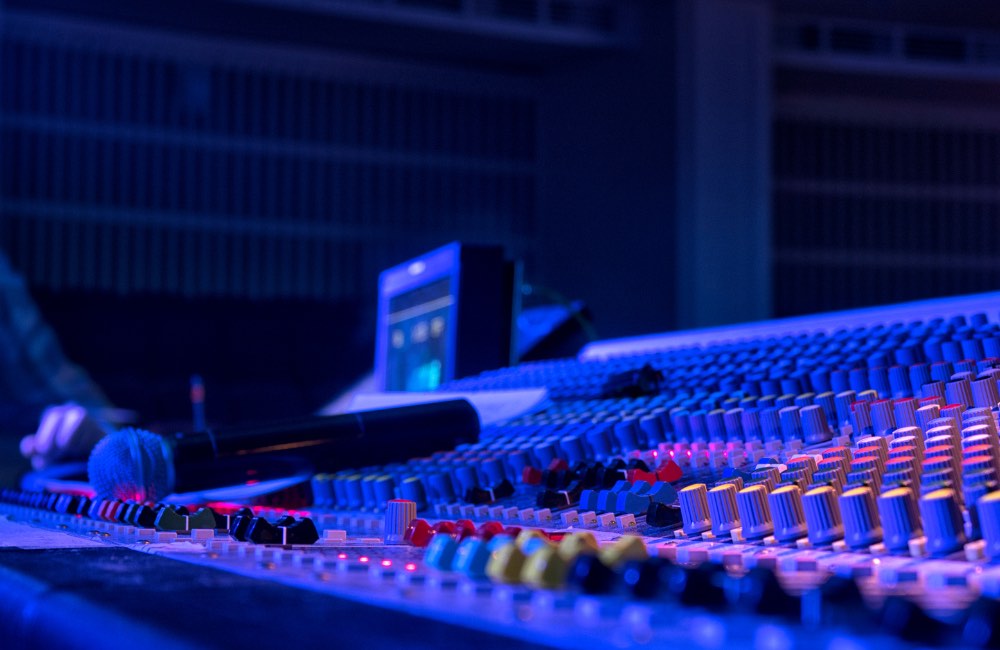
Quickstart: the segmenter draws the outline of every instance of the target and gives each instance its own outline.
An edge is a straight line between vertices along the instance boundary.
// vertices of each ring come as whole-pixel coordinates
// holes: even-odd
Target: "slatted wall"
[[[773,125],[773,259],[774,313],[782,315],[1000,289],[1000,108],[1000,35],[975,31],[941,30],[929,27],[867,23],[838,25],[835,21],[801,19],[778,24],[776,48],[777,87]]]
[[[531,259],[536,215],[536,105],[530,85],[517,80],[343,56],[99,26],[7,16],[0,31],[0,244],[31,285],[51,289],[250,298],[284,297],[334,299],[371,296],[378,270],[453,239],[502,243],[514,254]]]

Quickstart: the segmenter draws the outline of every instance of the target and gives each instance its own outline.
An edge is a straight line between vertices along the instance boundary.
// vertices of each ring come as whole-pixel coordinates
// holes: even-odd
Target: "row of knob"
[[[530,364],[504,371],[494,371],[454,383],[461,389],[486,389],[502,387],[548,386],[558,399],[572,397],[574,387],[583,388],[580,395],[592,398],[602,379],[648,363],[664,373],[668,392],[694,388],[743,392],[747,394],[793,393],[875,389],[885,397],[915,396],[930,377],[945,380],[956,372],[982,371],[990,363],[978,364],[1000,357],[1000,341],[997,323],[989,323],[981,313],[973,324],[936,319],[924,324],[880,326],[838,332],[769,338],[685,348],[612,359],[599,364],[561,361],[544,364]],[[913,377],[908,369],[916,365],[926,366]]]
[[[806,537],[815,546],[826,546],[842,540],[849,548],[862,549],[881,542],[891,551],[908,551],[912,540],[922,537],[926,538],[926,551],[937,556],[950,554],[961,550],[967,539],[961,501],[957,492],[950,488],[935,489],[919,496],[910,487],[899,487],[878,494],[869,486],[854,487],[840,494],[831,486],[816,487],[804,492],[796,485],[782,485],[769,492],[766,486],[758,484],[739,489],[729,482],[708,490],[704,484],[694,484],[679,491],[682,530],[688,535],[700,535],[709,531],[716,536],[731,536],[736,529],[747,540],[759,540],[772,536],[779,542],[793,543]],[[991,491],[974,502],[980,530],[985,543],[984,553],[991,559],[1000,559],[1000,491]]]

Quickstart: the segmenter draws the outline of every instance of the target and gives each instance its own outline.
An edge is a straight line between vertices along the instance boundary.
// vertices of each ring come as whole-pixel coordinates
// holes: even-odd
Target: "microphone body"
[[[274,477],[274,473],[288,472],[289,463],[306,461],[315,472],[327,472],[350,467],[383,464],[429,454],[477,439],[480,427],[478,414],[467,401],[459,399],[433,403],[327,416],[318,416],[252,426],[228,428],[160,437],[147,432],[123,431],[110,435],[94,449],[88,466],[91,482],[99,495],[141,500],[157,500],[171,493],[205,490]]]

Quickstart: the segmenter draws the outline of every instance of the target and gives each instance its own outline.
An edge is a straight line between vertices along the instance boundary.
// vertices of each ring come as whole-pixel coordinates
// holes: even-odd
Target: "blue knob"
[[[869,384],[873,390],[877,391],[880,397],[890,397],[892,391],[889,378],[889,369],[884,366],[868,369],[868,380]]]
[[[838,394],[846,391],[853,390],[850,384],[848,371],[843,369],[835,369],[830,374],[830,390]]]
[[[963,359],[980,360],[984,358],[984,350],[981,341],[975,338],[970,338],[962,341],[961,344],[961,358]]]
[[[854,435],[856,437],[866,437],[872,435],[874,431],[871,420],[870,411],[870,403],[863,401],[859,401],[852,404],[851,418]]]
[[[488,486],[494,486],[500,483],[506,478],[505,473],[505,468],[501,458],[497,457],[493,457],[482,461],[479,467],[482,480]]]
[[[917,426],[917,422],[916,411],[918,404],[917,400],[913,398],[898,399],[894,403],[894,417],[897,428],[910,427]]]
[[[911,389],[914,395],[921,394],[923,385],[932,381],[929,364],[925,363],[918,363],[910,366],[909,371]]]
[[[515,481],[520,479],[524,468],[530,464],[530,460],[527,451],[520,449],[516,449],[507,454],[506,462],[509,472],[507,475],[511,480]]]
[[[809,540],[815,545],[826,545],[843,538],[844,530],[837,501],[837,493],[835,489],[829,486],[821,486],[809,490],[802,496],[804,514],[807,526]]]
[[[479,486],[479,482],[477,473],[474,467],[468,465],[464,465],[455,469],[453,472],[454,481],[458,490],[459,494],[463,494],[469,490]]]
[[[973,404],[977,407],[991,408],[996,407],[1000,400],[1000,394],[998,394],[998,386],[993,376],[987,376],[971,382],[971,387],[973,400]]]
[[[800,417],[804,442],[808,444],[815,444],[829,440],[833,437],[832,433],[829,427],[825,414],[820,406],[815,404],[800,409]]]
[[[363,498],[363,508],[367,510],[374,510],[379,509],[379,502],[375,488],[375,483],[377,476],[373,475],[368,475],[363,478],[361,483]]]
[[[691,414],[688,419],[691,432],[691,440],[694,442],[709,442],[708,436],[707,425],[705,419],[706,414],[704,410],[698,410]]]
[[[386,506],[387,502],[393,499],[395,494],[395,481],[390,475],[383,475],[376,478],[374,482],[374,492],[375,502],[372,509],[383,510]]]
[[[649,447],[654,447],[658,444],[665,441],[666,437],[663,428],[663,422],[664,418],[659,414],[650,414],[640,418],[639,423],[640,428],[645,435],[646,440]]]
[[[985,552],[988,558],[994,561],[1000,559],[1000,491],[993,491],[978,499],[976,506],[980,526],[983,538],[986,544]]]
[[[400,484],[400,494],[403,500],[412,501],[417,504],[417,509],[420,510],[426,507],[427,500],[424,485],[419,477],[408,477]]]
[[[886,491],[878,497],[878,509],[883,529],[883,542],[888,549],[894,551],[906,551],[910,540],[921,535],[922,531],[915,496],[912,490],[907,487],[899,487]]]
[[[836,394],[835,399],[835,403],[838,425],[838,427],[842,427],[847,424],[850,424],[852,420],[852,405],[856,400],[856,392],[852,390],[847,390]]]
[[[973,406],[973,400],[971,384],[968,378],[963,377],[952,381],[948,381],[945,385],[945,398],[948,404],[961,404],[967,407]]]
[[[583,442],[578,435],[570,435],[563,438],[559,441],[559,445],[565,458],[570,465],[572,465],[587,458],[587,454]]]
[[[355,474],[344,480],[347,494],[348,503],[348,507],[355,510],[360,510],[364,505],[364,498],[362,486],[362,476],[359,474]]]
[[[727,441],[744,441],[743,419],[744,408],[734,408],[725,412],[724,417],[724,422]]]
[[[760,539],[774,533],[774,528],[768,503],[768,489],[762,485],[750,485],[737,493],[737,507],[742,525],[744,538],[751,540]]]
[[[854,368],[850,370],[849,379],[850,388],[855,391],[860,393],[869,389],[868,377],[865,368]]]
[[[889,368],[889,382],[891,395],[895,398],[912,397],[912,390],[910,386],[910,381],[907,367],[897,365]]]
[[[798,407],[793,406],[784,408],[779,411],[779,417],[782,434],[784,441],[801,440],[803,436],[799,412]]]
[[[815,404],[821,407],[828,424],[832,427],[837,424],[837,418],[835,402],[835,395],[831,392],[827,391],[819,394],[813,400]]]
[[[810,372],[809,379],[814,391],[821,393],[831,391],[830,374],[828,368],[819,368]]]
[[[892,402],[888,399],[883,399],[871,403],[871,412],[870,412],[873,429],[876,435],[882,436],[887,435],[893,431],[896,426],[894,412]]]
[[[792,542],[807,535],[807,528],[802,501],[802,493],[799,487],[795,485],[785,485],[777,488],[768,495],[768,500],[770,511],[773,517],[774,537],[780,542]]]
[[[335,504],[335,497],[334,497],[332,476],[328,474],[317,474],[311,480],[310,484],[313,494],[314,503],[319,506],[324,507],[330,507]]]
[[[924,357],[929,361],[933,363],[942,361],[942,342],[940,338],[936,336],[932,336],[924,341],[923,346]]]
[[[676,442],[691,442],[692,440],[687,411],[681,410],[672,414],[671,418]]]
[[[953,489],[947,488],[931,491],[920,498],[919,507],[923,523],[924,532],[927,539],[927,549],[933,555],[946,555],[960,550],[966,541],[963,517],[956,493]]]
[[[780,409],[790,407],[794,407],[795,403],[795,395],[791,394],[783,394],[776,398],[775,402],[775,406]]]
[[[812,405],[815,397],[815,393],[810,392],[808,393],[804,393],[796,396],[793,404],[796,407],[801,408],[807,406]]]
[[[689,535],[697,535],[711,529],[711,521],[707,497],[707,488],[703,483],[698,483],[687,486],[678,492],[678,499],[683,525],[683,531]]]
[[[759,414],[761,431],[765,441],[771,441],[782,440],[781,426],[780,421],[779,410],[776,406],[762,410]]]
[[[614,433],[619,443],[619,448],[624,452],[640,449],[639,437],[638,436],[639,430],[638,421],[630,419],[617,423],[614,428]]]
[[[941,361],[932,364],[930,369],[931,379],[935,381],[945,382],[949,380],[954,372],[954,369],[952,363],[945,361]]]
[[[746,441],[758,441],[762,440],[762,432],[758,410],[745,410],[741,415],[741,425]]]
[[[901,366],[908,366],[920,361],[920,350],[917,341],[910,340],[906,342],[900,347],[895,350],[895,362]]]
[[[798,379],[791,377],[780,379],[781,392],[785,394],[799,394],[802,390],[801,385]]]
[[[731,483],[725,483],[717,486],[710,490],[707,495],[710,517],[712,524],[712,531],[715,536],[720,537],[728,536],[733,529],[741,526],[736,500],[737,486]]]
[[[849,547],[857,549],[873,545],[882,540],[882,530],[876,507],[875,493],[869,487],[864,486],[850,489],[839,497],[839,503],[844,526],[845,541]]]
[[[430,491],[436,501],[444,503],[449,503],[455,501],[455,494],[452,480],[450,475],[438,473],[429,475],[426,480]]]
[[[726,435],[724,415],[725,412],[721,409],[714,409],[706,415],[706,426],[708,431],[709,439],[714,442],[724,442],[726,439]]]
[[[958,361],[964,358],[960,341],[946,341],[941,344],[941,351],[943,359],[948,362],[953,362]]]

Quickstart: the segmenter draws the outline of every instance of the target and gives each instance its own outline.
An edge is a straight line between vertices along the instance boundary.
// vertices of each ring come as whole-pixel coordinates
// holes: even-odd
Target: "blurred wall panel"
[[[328,299],[372,297],[377,270],[450,239],[504,243],[514,255],[532,256],[536,210],[536,102],[528,82],[516,77],[283,47],[131,28],[101,23],[17,14],[2,20],[2,96],[0,126],[2,220],[0,243],[34,286],[90,291],[258,298],[285,297]]]

